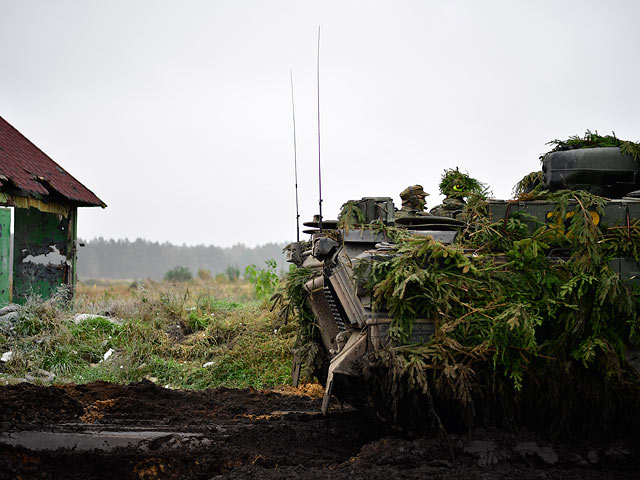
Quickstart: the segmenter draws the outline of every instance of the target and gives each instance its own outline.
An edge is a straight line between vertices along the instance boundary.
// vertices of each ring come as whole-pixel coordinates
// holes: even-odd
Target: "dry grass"
[[[247,387],[263,388],[289,382],[294,327],[273,330],[274,318],[268,304],[255,298],[250,284],[243,281],[225,281],[213,279],[195,279],[188,282],[174,283],[149,281],[141,282],[83,282],[78,285],[73,306],[66,304],[59,298],[46,301],[33,299],[23,308],[17,325],[11,330],[0,331],[0,352],[13,351],[13,360],[0,364],[0,382],[15,381],[34,371],[44,370],[56,374],[55,383],[82,383],[99,380],[127,383],[147,378],[174,388]],[[74,323],[74,317],[81,312],[98,316]],[[103,356],[111,350],[109,358]]]

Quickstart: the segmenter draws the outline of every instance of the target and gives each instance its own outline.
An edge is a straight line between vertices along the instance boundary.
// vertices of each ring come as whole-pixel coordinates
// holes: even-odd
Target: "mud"
[[[303,389],[284,388],[278,391],[231,390],[189,391],[168,390],[146,381],[125,386],[100,382],[77,386],[41,387],[25,384],[0,387],[0,478],[87,479],[154,479],[158,478],[193,479],[282,479],[286,478],[325,479],[499,479],[640,479],[640,442],[638,438],[555,441],[526,432],[515,433],[496,430],[478,430],[456,435],[411,438],[347,406],[335,406],[327,417],[320,415],[319,388]]]

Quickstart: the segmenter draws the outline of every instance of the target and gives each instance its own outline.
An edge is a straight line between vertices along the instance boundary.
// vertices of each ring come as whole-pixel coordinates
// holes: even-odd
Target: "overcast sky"
[[[592,130],[640,141],[640,1],[511,1],[270,1],[0,0],[0,115],[107,203],[108,208],[81,208],[78,229],[80,238],[139,238],[183,244],[252,245],[296,239],[292,118],[289,70],[293,70],[296,107],[300,209],[303,221],[311,218],[318,208],[316,77],[317,28],[321,26],[320,81],[323,214],[336,219],[341,203],[366,196],[391,196],[399,207],[399,191],[418,182],[430,193],[428,208],[439,202],[437,186],[444,169],[456,166],[489,185],[497,198],[508,198],[516,181],[540,166],[538,156],[549,149],[545,142]]]

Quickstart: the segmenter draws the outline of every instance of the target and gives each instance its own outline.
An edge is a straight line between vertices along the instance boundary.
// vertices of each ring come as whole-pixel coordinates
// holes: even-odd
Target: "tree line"
[[[210,271],[212,275],[223,273],[229,268],[238,270],[243,273],[248,265],[254,264],[260,268],[264,266],[266,260],[273,259],[277,262],[278,270],[285,270],[287,266],[282,250],[287,243],[269,243],[254,247],[248,247],[243,244],[237,244],[231,247],[219,247],[211,245],[181,246],[165,243],[153,242],[139,238],[134,241],[107,239],[101,237],[85,242],[79,241],[85,245],[78,248],[77,272],[80,279],[94,278],[137,279],[149,278],[161,280],[166,272],[177,266],[187,267],[195,275],[199,269]]]

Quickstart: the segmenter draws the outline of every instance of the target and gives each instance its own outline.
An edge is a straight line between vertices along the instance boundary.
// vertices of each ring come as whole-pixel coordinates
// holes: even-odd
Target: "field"
[[[28,376],[48,378],[54,374],[56,383],[85,383],[96,380],[126,383],[147,379],[169,388],[210,388],[222,386],[233,388],[253,387],[260,388],[286,383],[290,375],[290,351],[295,335],[294,326],[290,325],[275,329],[276,321],[267,302],[256,299],[249,282],[217,280],[202,281],[198,279],[187,282],[157,282],[132,283],[88,282],[79,285],[74,305],[67,305],[60,297],[44,302],[35,300],[28,303],[21,312],[21,320],[13,328],[13,333],[0,334],[0,350],[12,352],[12,360],[4,364],[0,379],[4,383],[13,383]]]
[[[529,433],[477,430],[440,437],[411,437],[336,401],[326,418],[319,413],[322,386],[311,383],[296,389],[290,386],[291,349],[295,340],[295,324],[281,325],[267,301],[257,299],[251,284],[241,281],[197,279],[180,283],[155,282],[133,283],[87,282],[79,286],[73,307],[60,299],[28,302],[17,320],[3,324],[0,353],[11,352],[10,358],[0,364],[0,478],[199,478],[382,478],[585,479],[638,478],[640,447],[634,439],[556,441]]]

